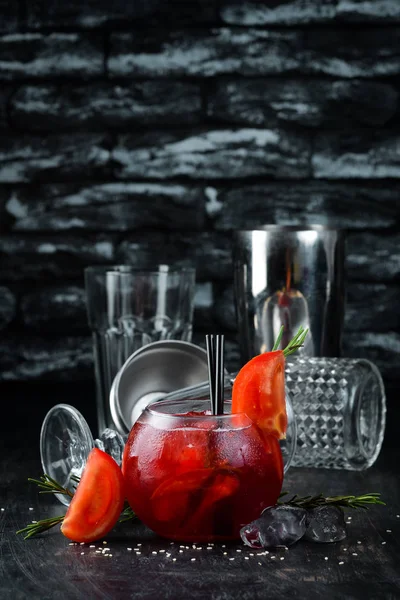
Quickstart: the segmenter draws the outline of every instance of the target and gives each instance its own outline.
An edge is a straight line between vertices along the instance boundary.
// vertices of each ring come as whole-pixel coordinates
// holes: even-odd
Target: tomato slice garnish
[[[104,536],[114,527],[118,520],[124,505],[125,495],[123,475],[120,468],[113,458],[101,450],[94,448],[90,453],[80,481],[66,513],[61,529],[62,533],[69,539],[76,542],[92,542]]]
[[[153,508],[156,518],[161,521],[176,521],[194,524],[208,514],[217,503],[225,498],[233,495],[239,489],[239,480],[233,470],[217,469],[197,469],[197,470],[185,473],[177,477],[173,477],[162,483],[152,495]]]
[[[232,413],[244,413],[263,430],[273,434],[280,439],[285,437],[287,426],[287,420],[285,396],[285,358],[282,350],[260,354],[245,364],[235,378],[232,391]]]
[[[155,516],[159,521],[172,521],[177,519],[181,520],[190,509],[189,504],[190,495],[197,492],[201,493],[207,482],[211,480],[213,476],[213,469],[203,468],[183,473],[178,476],[171,477],[160,484],[152,495],[151,499]]]

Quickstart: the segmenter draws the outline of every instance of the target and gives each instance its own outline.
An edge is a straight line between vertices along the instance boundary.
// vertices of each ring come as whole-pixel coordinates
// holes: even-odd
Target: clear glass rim
[[[128,273],[139,275],[151,275],[158,276],[161,274],[179,274],[181,273],[194,275],[196,271],[195,267],[191,267],[161,264],[156,267],[142,268],[129,265],[119,264],[114,264],[106,265],[98,265],[88,266],[84,268],[84,272],[88,274],[94,274],[117,273],[124,274]]]
[[[359,363],[367,365],[371,371],[363,382],[361,393],[357,396],[357,412],[358,416],[357,421],[356,433],[361,453],[368,462],[368,464],[373,464],[378,456],[380,452],[383,442],[386,423],[386,396],[385,389],[381,373],[376,364],[367,359],[359,359]],[[375,447],[370,449],[363,439],[361,434],[360,423],[363,399],[363,395],[367,385],[370,383],[372,377],[375,383],[378,387],[380,392],[380,402],[377,406],[378,410],[378,415],[375,424],[369,424],[369,436],[375,440]]]
[[[146,406],[141,416],[147,413],[148,414],[163,419],[173,419],[187,423],[198,423],[206,419],[207,421],[214,420],[232,422],[233,417],[234,418],[246,419],[247,422],[241,424],[241,428],[246,427],[253,424],[253,423],[246,413],[242,412],[238,413],[225,412],[219,415],[210,414],[188,415],[182,412],[172,413],[163,412],[156,409],[166,406],[175,407],[183,409],[190,406],[194,403],[203,405],[211,410],[211,405],[210,400],[204,400],[188,399],[187,401],[180,399],[182,400],[163,400],[154,402]],[[231,407],[231,400],[224,400],[224,406]]]

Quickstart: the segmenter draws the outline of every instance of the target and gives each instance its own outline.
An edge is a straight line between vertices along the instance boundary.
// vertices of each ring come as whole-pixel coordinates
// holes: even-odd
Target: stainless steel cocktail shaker
[[[340,356],[345,303],[344,278],[345,236],[343,231],[316,225],[300,227],[268,225],[255,230],[242,230],[234,232],[233,252],[235,297],[241,358],[243,364],[259,353],[271,350],[281,327],[285,326],[281,349],[285,346],[301,326],[309,328],[309,333],[299,355],[334,357]]]

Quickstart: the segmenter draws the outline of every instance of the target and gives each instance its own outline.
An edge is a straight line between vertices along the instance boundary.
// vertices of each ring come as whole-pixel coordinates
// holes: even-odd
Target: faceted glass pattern
[[[375,462],[382,445],[385,427],[386,407],[384,387],[379,371],[373,363],[365,359],[296,357],[288,360],[286,366],[286,388],[292,402],[297,424],[297,449],[292,461],[293,467],[315,467],[360,470],[367,468]]]

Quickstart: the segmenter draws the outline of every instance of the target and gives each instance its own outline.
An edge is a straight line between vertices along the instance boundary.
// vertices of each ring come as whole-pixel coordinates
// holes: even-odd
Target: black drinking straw
[[[223,404],[224,400],[223,393],[224,387],[223,383],[224,363],[223,353],[224,351],[224,335],[218,335],[216,341],[216,371],[215,375],[216,379],[216,397],[215,401],[216,405],[216,415],[223,414]]]
[[[215,413],[215,383],[214,379],[215,373],[215,365],[214,361],[215,357],[214,352],[214,336],[206,335],[206,342],[207,352],[208,366],[209,382],[210,396],[211,410],[214,415]]]
[[[224,413],[224,335],[206,335],[206,340],[209,376],[210,396],[211,407],[213,415],[219,415]]]

